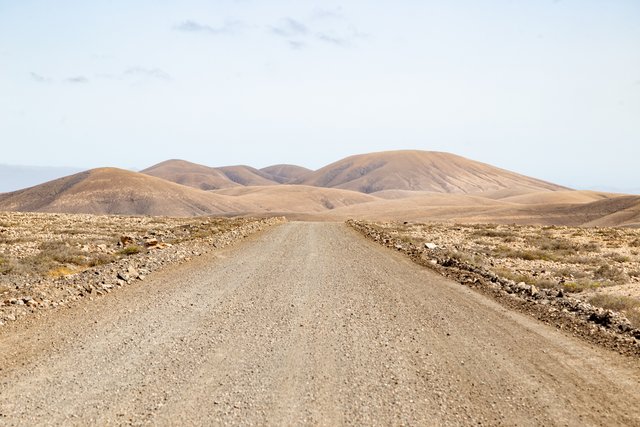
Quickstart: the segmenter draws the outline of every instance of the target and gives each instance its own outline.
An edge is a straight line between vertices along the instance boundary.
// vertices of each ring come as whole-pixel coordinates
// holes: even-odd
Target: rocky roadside
[[[347,224],[368,238],[387,247],[404,253],[417,263],[432,269],[442,275],[486,294],[509,308],[532,315],[544,322],[594,343],[610,348],[623,354],[640,356],[640,329],[634,328],[627,318],[619,313],[594,306],[557,289],[540,289],[535,286],[501,277],[490,271],[452,257],[432,243],[428,242],[418,245],[393,235],[366,221],[347,220]]]
[[[229,222],[229,227],[216,227],[205,233],[199,230],[197,234],[176,243],[165,243],[159,238],[142,233],[138,235],[131,233],[122,235],[117,245],[121,252],[127,248],[143,248],[106,264],[88,268],[76,273],[53,277],[46,275],[23,275],[5,276],[3,281],[4,291],[0,297],[0,327],[8,322],[16,321],[27,316],[36,314],[42,310],[49,310],[68,305],[84,298],[92,299],[107,294],[136,281],[142,281],[151,273],[177,263],[182,263],[232,244],[266,228],[285,222],[285,218],[218,220]]]

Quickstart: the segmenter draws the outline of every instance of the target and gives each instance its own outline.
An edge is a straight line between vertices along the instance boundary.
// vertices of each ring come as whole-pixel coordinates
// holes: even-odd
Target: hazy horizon
[[[444,151],[573,188],[638,192],[640,147],[640,3],[633,1],[500,1],[478,2],[404,1],[385,4],[362,2],[273,1],[267,4],[250,0],[135,2],[86,3],[63,0],[54,5],[42,1],[0,2],[0,128],[3,152],[0,164],[84,168],[109,166],[138,170],[174,157],[211,166],[245,164],[260,168],[277,163],[289,163],[315,169],[352,154],[401,149]]]

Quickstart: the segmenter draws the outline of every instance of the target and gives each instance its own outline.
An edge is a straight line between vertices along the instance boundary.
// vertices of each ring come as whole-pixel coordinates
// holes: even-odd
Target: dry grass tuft
[[[603,282],[591,280],[586,278],[582,278],[575,281],[566,282],[561,284],[562,289],[569,292],[579,293],[588,290],[594,290],[606,285]]]
[[[15,266],[14,263],[7,259],[3,257],[0,257],[0,273],[1,275],[5,275],[10,273],[14,270]]]
[[[615,266],[608,264],[601,264],[599,268],[594,271],[594,277],[604,280],[607,280],[612,282],[621,283],[628,281],[628,277],[623,270]]]
[[[46,274],[48,277],[57,278],[69,275],[74,274],[80,271],[76,269],[76,270],[66,267],[61,266],[63,267],[58,267],[52,270],[51,270]]]
[[[135,245],[131,245],[124,248],[118,252],[120,255],[124,255],[127,256],[136,254],[140,253],[144,250],[141,246]]]
[[[608,253],[603,256],[609,259],[610,259],[615,262],[620,263],[625,263],[630,261],[630,260],[629,256],[623,255],[618,253],[612,252],[613,253]]]

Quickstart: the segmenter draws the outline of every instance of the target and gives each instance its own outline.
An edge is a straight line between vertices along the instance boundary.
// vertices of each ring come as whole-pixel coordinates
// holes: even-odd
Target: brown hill
[[[99,168],[62,178],[30,188],[0,195],[0,210],[13,211],[27,211],[73,213],[187,216],[230,213],[255,210],[252,206],[247,205],[240,200],[195,189],[143,174],[114,168]]]
[[[320,169],[297,181],[296,183],[314,186],[347,189],[367,193],[372,193],[385,190],[414,190],[447,193],[467,193],[519,188],[531,191],[546,191],[567,190],[563,187],[521,175],[448,153],[407,150],[405,151],[391,151],[351,156]]]
[[[274,185],[278,184],[271,175],[249,166],[241,165],[229,166],[215,168],[227,177],[230,181],[243,186],[257,186]]]
[[[353,156],[314,172],[292,165],[278,165],[259,170],[246,166],[213,168],[179,160],[170,160],[146,169],[144,174],[109,168],[91,170],[26,189],[0,195],[0,210],[83,213],[187,216],[217,214],[262,215],[285,214],[292,218],[342,220],[350,217],[387,220],[517,223],[522,224],[612,226],[640,226],[640,197],[588,191],[575,191],[449,154],[417,151],[397,151]],[[316,186],[281,184],[287,179],[311,183]]]
[[[284,164],[280,164],[266,167],[259,170],[270,175],[274,181],[281,183],[290,183],[296,180],[299,180],[303,178],[307,175],[312,172],[312,170],[302,167],[294,165]]]
[[[142,173],[187,186],[204,190],[210,190],[233,187],[241,185],[231,180],[222,172],[218,169],[182,160],[173,159],[157,164],[146,169],[140,172]]]
[[[180,184],[207,191],[240,186],[252,186],[273,185],[278,184],[272,175],[249,166],[240,165],[236,166],[215,167],[211,167],[182,160],[178,160],[174,159],[157,164],[146,169],[140,172],[145,174],[157,177]]]
[[[631,196],[622,196],[612,199],[604,200],[590,204],[592,209],[596,209],[601,216],[585,224],[588,226],[617,226],[640,227],[640,196],[633,195]]]

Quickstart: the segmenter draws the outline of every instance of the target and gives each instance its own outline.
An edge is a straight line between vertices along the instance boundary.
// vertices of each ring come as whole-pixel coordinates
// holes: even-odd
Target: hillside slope
[[[280,183],[290,183],[297,180],[301,179],[312,172],[312,170],[299,166],[286,164],[280,164],[278,165],[274,165],[260,169],[260,171],[264,172],[270,175],[272,179]]]
[[[352,156],[331,164],[318,170],[295,182],[299,184],[315,186],[346,189],[366,193],[372,193],[387,190],[406,190],[448,193],[469,193],[498,190],[508,188],[526,189],[530,191],[547,191],[566,190],[566,188],[550,183],[518,174],[448,153],[408,150],[374,153]]]
[[[114,168],[99,168],[62,178],[34,187],[0,195],[0,210],[75,213],[186,216],[220,214],[252,210],[252,206],[247,205],[240,200],[195,189],[143,174]]]
[[[203,190],[211,190],[239,186],[241,185],[231,180],[222,172],[214,168],[182,160],[173,159],[154,165],[140,172],[142,173],[180,184]]]
[[[234,166],[229,166],[214,168],[219,171],[231,181],[242,186],[259,186],[276,185],[280,182],[275,181],[271,175],[249,166],[243,165],[238,165]]]

